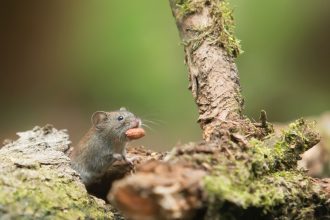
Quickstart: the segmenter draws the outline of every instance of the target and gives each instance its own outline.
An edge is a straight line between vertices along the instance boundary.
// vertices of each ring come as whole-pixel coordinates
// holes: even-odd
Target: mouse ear
[[[103,111],[96,111],[98,112],[94,112],[91,119],[93,125],[98,129],[102,129],[104,127],[101,125],[105,124],[103,123],[107,118],[107,113]]]
[[[120,110],[121,111],[127,111],[125,107],[121,107]]]

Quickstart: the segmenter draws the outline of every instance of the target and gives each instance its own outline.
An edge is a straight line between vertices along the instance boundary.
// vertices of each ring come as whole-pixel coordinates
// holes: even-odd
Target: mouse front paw
[[[121,154],[115,153],[117,154],[113,154],[113,157],[115,161],[124,160],[126,160],[125,156]]]
[[[132,158],[128,159],[125,155],[119,154],[113,154],[113,156],[114,164],[118,165],[122,165],[130,167],[131,170],[133,170],[135,166],[134,165],[134,157],[132,161]]]

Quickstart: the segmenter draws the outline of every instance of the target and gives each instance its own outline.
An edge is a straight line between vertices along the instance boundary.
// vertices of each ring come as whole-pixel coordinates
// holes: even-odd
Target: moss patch
[[[314,130],[314,123],[299,119],[279,134],[272,133],[260,140],[253,137],[247,138],[241,134],[225,132],[218,142],[205,142],[198,145],[190,144],[177,149],[173,158],[179,161],[185,161],[188,166],[206,170],[208,174],[202,179],[203,191],[207,193],[206,213],[206,219],[247,219],[261,219],[287,216],[287,219],[314,219],[329,211],[326,205],[326,199],[312,179],[302,171],[296,169],[298,159],[300,154],[318,143],[320,137]],[[231,132],[240,132],[240,130],[231,130]]]
[[[64,175],[59,175],[58,172],[51,170],[46,165],[37,170],[29,169],[17,169],[12,171],[11,175],[0,175],[0,208],[0,216],[7,216],[11,219],[84,219],[88,218],[93,219],[113,219],[112,213],[103,205],[98,204],[100,201],[90,197],[87,193],[83,186]]]
[[[184,17],[189,15],[200,11],[204,5],[205,1],[206,0],[177,0],[175,1],[177,8],[178,6],[178,11],[177,18],[180,19],[184,18]]]
[[[114,219],[114,215],[111,206],[105,204],[105,202],[89,195],[77,175],[70,167],[70,160],[64,153],[69,147],[70,142],[65,131],[58,130],[47,124],[45,127],[36,127],[32,130],[18,133],[19,138],[15,141],[9,143],[0,149],[0,219]]]
[[[300,154],[316,144],[319,140],[318,135],[313,131],[314,123],[307,123],[301,119],[289,125],[288,129],[284,130],[281,135],[270,134],[263,140],[258,140],[253,138],[248,142],[248,146],[239,154],[235,151],[236,159],[222,155],[214,166],[209,175],[204,178],[203,184],[208,196],[209,201],[208,212],[210,216],[218,215],[222,219],[234,219],[247,218],[250,214],[256,218],[274,217],[281,216],[288,216],[288,219],[305,219],[305,216],[314,217],[317,215],[317,204],[325,203],[325,198],[320,194],[320,190],[304,172],[296,170],[297,162]],[[228,149],[233,151],[237,148]]]
[[[241,48],[240,42],[241,41],[236,38],[234,34],[235,26],[233,15],[233,10],[230,6],[229,2],[225,0],[226,1],[222,1],[214,7],[212,11],[215,24],[214,28],[215,34],[214,32],[215,43],[220,45],[224,47],[229,55],[236,57],[242,53],[243,52]]]
[[[210,43],[223,47],[230,56],[236,57],[243,52],[241,48],[240,41],[236,38],[234,34],[235,26],[233,15],[233,10],[230,6],[229,2],[226,0],[218,1],[220,0],[176,0],[176,4],[177,8],[176,16],[177,20],[183,20],[188,16],[195,13],[199,13],[204,7],[208,8],[212,21],[209,26],[203,28],[195,27],[189,31],[194,32],[193,37],[187,40],[184,44],[188,45],[192,45],[192,49],[195,50],[200,46],[202,42],[206,40]]]
[[[304,119],[300,119],[295,122],[290,124],[288,129],[284,130],[280,136],[273,134],[268,135],[264,140],[251,139],[249,145],[250,143],[250,153],[252,160],[252,165],[253,171],[257,176],[268,172],[280,170],[292,169],[297,167],[297,162],[300,158],[301,154],[315,145],[319,142],[320,138],[318,134],[314,130],[315,124],[314,122],[306,123]]]
[[[212,208],[212,215],[227,216],[231,216],[232,219],[236,219],[242,217],[243,210],[245,210],[245,215],[247,209],[254,209],[255,218],[263,218],[266,216],[272,217],[285,216],[289,219],[312,219],[315,215],[315,200],[320,203],[326,201],[325,198],[318,197],[319,191],[312,182],[311,179],[304,174],[297,171],[280,171],[262,177],[257,179],[242,182],[238,182],[232,179],[232,177],[224,175],[216,176],[207,176],[204,180],[204,186],[208,193],[210,201],[218,206]],[[230,204],[236,211],[231,210],[230,212],[226,211],[224,204]],[[304,214],[301,213],[302,209]]]

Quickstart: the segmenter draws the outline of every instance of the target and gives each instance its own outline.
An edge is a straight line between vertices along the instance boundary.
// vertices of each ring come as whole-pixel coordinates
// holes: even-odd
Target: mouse
[[[71,160],[71,166],[80,176],[82,181],[86,187],[99,181],[114,162],[121,160],[129,161],[126,158],[126,146],[129,141],[143,137],[145,133],[143,128],[141,128],[142,123],[140,118],[139,118],[123,107],[118,110],[109,112],[103,111],[97,111],[92,114],[91,121],[92,126],[73,149],[69,156]]]

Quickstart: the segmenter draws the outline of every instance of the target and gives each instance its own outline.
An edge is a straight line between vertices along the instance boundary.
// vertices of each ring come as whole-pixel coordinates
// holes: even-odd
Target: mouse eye
[[[123,120],[125,118],[122,116],[120,116],[116,119],[119,121]]]

